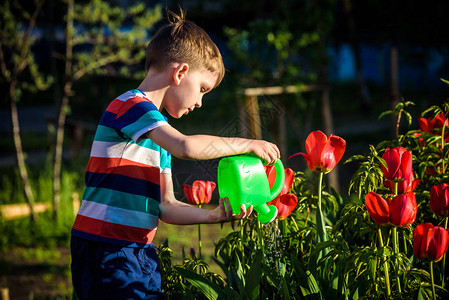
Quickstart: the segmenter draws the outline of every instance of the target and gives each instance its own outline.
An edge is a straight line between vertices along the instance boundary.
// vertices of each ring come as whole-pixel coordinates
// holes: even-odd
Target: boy
[[[137,89],[126,92],[111,102],[101,119],[96,132],[86,173],[86,185],[81,206],[72,229],[71,249],[72,257],[72,280],[76,294],[81,299],[154,299],[165,298],[161,288],[159,262],[152,240],[156,232],[159,219],[170,224],[216,223],[245,218],[252,212],[252,206],[248,210],[242,205],[240,215],[232,215],[232,211],[224,209],[224,200],[229,208],[229,200],[220,199],[218,207],[214,210],[199,209],[175,199],[171,175],[171,154],[182,159],[201,160],[244,153],[252,153],[272,164],[280,155],[276,145],[265,141],[198,135],[186,136],[170,126],[161,112],[164,108],[173,118],[179,118],[202,106],[202,97],[220,83],[224,75],[224,67],[221,55],[217,47],[203,30],[190,21],[171,13],[172,21],[157,33],[147,47],[146,76]],[[212,145],[216,154],[210,154],[203,150]]]

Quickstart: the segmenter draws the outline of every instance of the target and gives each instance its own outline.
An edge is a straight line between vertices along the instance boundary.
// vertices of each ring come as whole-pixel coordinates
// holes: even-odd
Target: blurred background
[[[285,166],[298,171],[306,171],[306,166],[301,158],[287,159],[292,154],[304,150],[305,137],[314,130],[337,135],[348,141],[343,162],[353,154],[367,154],[370,146],[397,135],[394,117],[378,118],[382,112],[393,109],[400,101],[412,101],[415,105],[407,108],[413,118],[411,125],[402,119],[399,133],[418,127],[416,119],[429,106],[447,101],[449,87],[441,79],[449,79],[449,35],[446,28],[449,2],[445,0],[416,1],[357,0],[299,0],[271,1],[265,0],[115,1],[95,0],[35,1],[1,0],[0,33],[0,203],[1,207],[0,224],[0,288],[8,291],[12,299],[55,299],[71,297],[71,289],[68,250],[71,226],[82,195],[85,169],[96,125],[109,102],[122,93],[137,86],[144,77],[145,48],[153,35],[166,21],[166,9],[185,12],[187,17],[206,30],[221,50],[227,71],[226,77],[218,88],[205,96],[202,108],[181,119],[168,118],[171,124],[185,134],[208,134],[266,139],[279,145]],[[190,184],[196,179],[216,181],[216,160],[203,162],[183,161],[173,157],[173,176],[178,199],[185,200],[180,185]],[[188,226],[181,228],[161,225],[155,244],[168,240],[177,260],[196,245],[196,229]],[[357,165],[340,164],[337,172],[329,178],[329,184],[347,198],[347,185]],[[204,255],[212,255],[215,242],[233,228],[217,225],[206,231]],[[215,190],[213,203],[217,203],[218,194]]]

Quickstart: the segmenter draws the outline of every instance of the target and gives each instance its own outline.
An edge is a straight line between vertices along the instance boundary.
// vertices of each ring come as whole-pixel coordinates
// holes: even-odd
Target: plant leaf
[[[247,294],[249,297],[249,299],[258,299],[259,297],[259,286],[260,282],[261,266],[263,257],[263,253],[261,251],[257,251],[253,262],[250,268],[245,277],[246,283],[245,289]]]
[[[319,288],[318,283],[313,275],[309,270],[305,270],[301,264],[301,263],[296,257],[292,255],[291,259],[296,276],[297,281],[300,286],[303,296],[307,297],[311,299],[322,299],[321,293]]]
[[[193,285],[209,299],[216,299],[220,298],[225,299],[226,295],[222,289],[216,284],[204,277],[196,273],[178,266],[174,266],[177,272]]]

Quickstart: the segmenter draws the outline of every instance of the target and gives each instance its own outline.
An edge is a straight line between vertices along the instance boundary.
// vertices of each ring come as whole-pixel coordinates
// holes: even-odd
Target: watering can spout
[[[258,212],[258,220],[263,224],[272,222],[276,217],[278,213],[278,209],[273,205],[262,204],[258,206],[253,208]]]

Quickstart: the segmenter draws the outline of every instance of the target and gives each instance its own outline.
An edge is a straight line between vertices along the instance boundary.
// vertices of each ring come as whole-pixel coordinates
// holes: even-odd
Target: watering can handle
[[[285,178],[284,167],[281,160],[277,159],[274,165],[276,172],[276,179],[271,189],[270,190],[270,199],[273,200],[281,191],[283,187]]]

